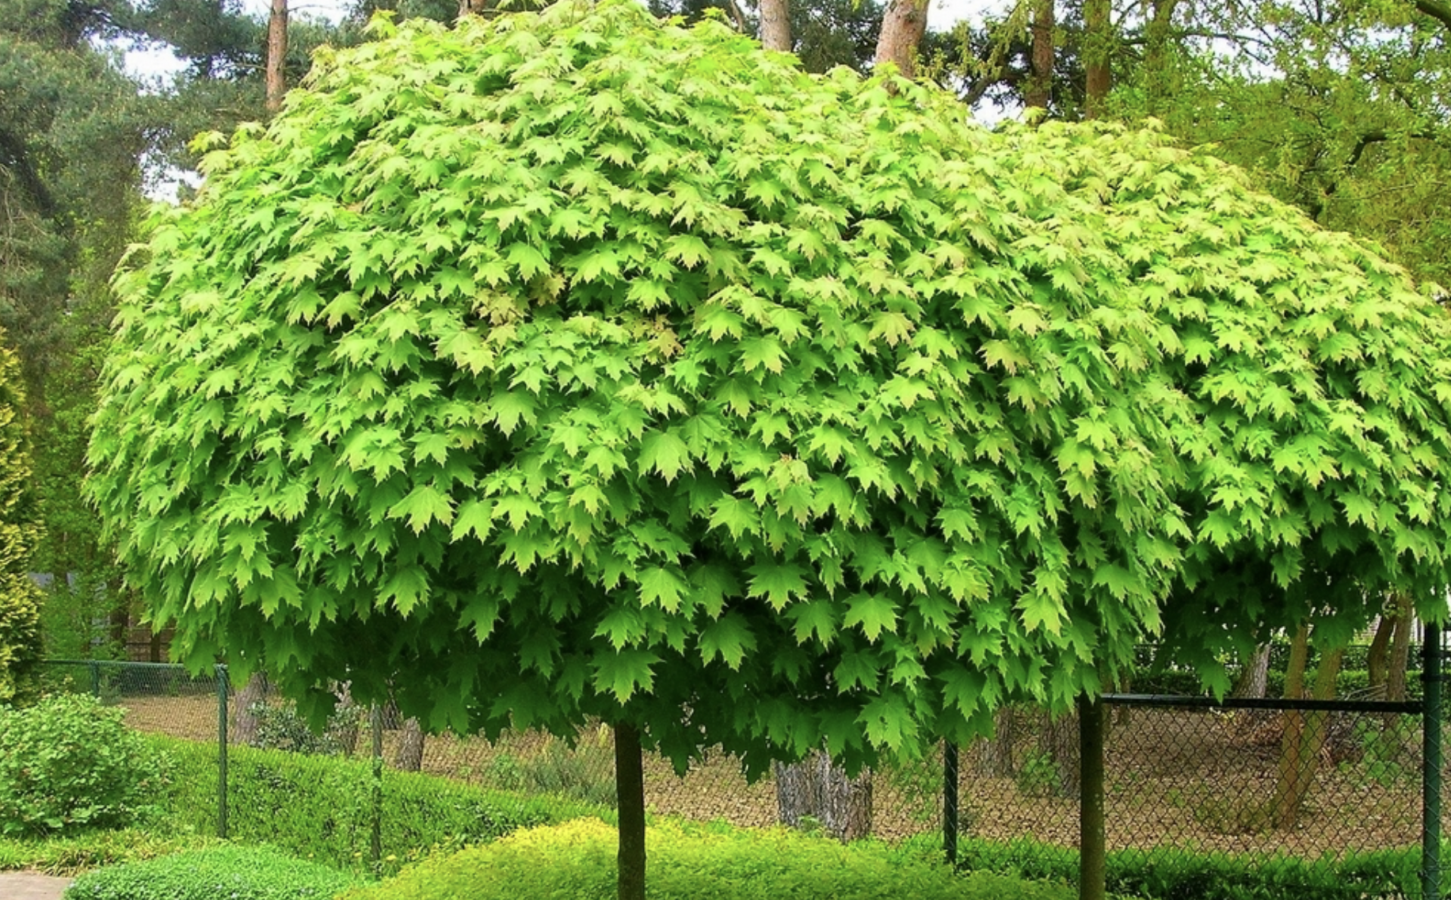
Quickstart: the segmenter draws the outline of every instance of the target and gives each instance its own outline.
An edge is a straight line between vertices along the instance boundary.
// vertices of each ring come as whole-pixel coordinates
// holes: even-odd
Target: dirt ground
[[[1110,848],[1192,845],[1231,852],[1278,852],[1307,857],[1416,845],[1420,818],[1418,730],[1389,729],[1379,722],[1332,723],[1332,735],[1298,825],[1288,830],[1268,827],[1276,785],[1280,729],[1279,714],[1257,719],[1191,711],[1136,710],[1110,729],[1106,758],[1107,839]],[[1041,743],[1042,724],[1027,716],[1012,747],[1014,777],[993,776],[987,743],[964,749],[960,768],[961,828],[965,834],[998,840],[1029,837],[1066,846],[1077,845],[1077,799],[1059,796],[1056,767]],[[770,778],[748,785],[734,758],[710,755],[681,779],[663,758],[646,762],[646,803],[657,812],[702,820],[721,818],[742,826],[766,826],[777,820],[775,790]],[[500,771],[553,755],[574,758],[566,767],[598,785],[612,780],[612,754],[607,730],[586,730],[572,752],[543,734],[510,734],[494,745],[480,738],[428,737],[423,760],[424,771],[476,783],[497,783]],[[873,801],[874,834],[891,839],[940,828],[941,754],[914,764],[891,767],[875,773]],[[141,730],[197,740],[216,740],[217,712],[213,695],[122,698],[129,723]],[[384,754],[390,761],[396,752],[399,731],[385,731]]]

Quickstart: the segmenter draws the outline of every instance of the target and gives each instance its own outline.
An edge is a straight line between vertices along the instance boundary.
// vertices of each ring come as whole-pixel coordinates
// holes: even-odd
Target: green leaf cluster
[[[327,708],[337,678],[364,701],[389,693],[431,728],[543,727],[565,735],[589,717],[634,722],[682,767],[701,745],[720,744],[754,768],[825,745],[851,767],[938,734],[961,740],[991,728],[992,710],[1013,698],[1062,707],[1132,661],[1133,645],[1163,630],[1192,663],[1310,610],[1368,617],[1365,597],[1390,584],[1438,598],[1448,545],[1446,316],[1373,252],[1248,189],[1226,165],[1175,149],[1159,134],[1110,126],[980,130],[949,95],[886,77],[812,76],[714,21],[685,30],[617,0],[460,22],[459,28],[377,22],[374,43],[319,58],[312,81],[268,128],[243,129],[207,157],[208,181],[195,205],[161,213],[115,282],[123,301],[91,450],[93,494],[157,618],[178,623],[174,651],[201,665],[224,651],[239,668],[266,664],[286,692]]]
[[[39,619],[38,588],[29,576],[29,560],[40,535],[30,481],[30,454],[23,415],[24,395],[16,357],[4,343],[5,333],[0,329],[0,706],[32,700],[41,650]]]

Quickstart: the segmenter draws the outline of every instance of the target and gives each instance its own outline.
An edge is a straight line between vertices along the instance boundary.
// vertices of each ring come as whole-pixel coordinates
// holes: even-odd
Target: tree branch
[[[1423,14],[1439,21],[1444,27],[1451,31],[1451,3],[1444,2],[1444,0],[1416,0],[1416,9]]]

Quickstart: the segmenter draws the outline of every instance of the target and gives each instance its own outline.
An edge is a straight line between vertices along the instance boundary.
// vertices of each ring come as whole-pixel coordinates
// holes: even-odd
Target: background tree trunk
[[[1055,0],[1040,0],[1033,16],[1032,25],[1031,76],[1025,95],[1026,105],[1030,108],[1048,109],[1050,103],[1055,53],[1054,42],[1055,12],[1054,7]]]
[[[1075,797],[1079,795],[1080,781],[1080,740],[1078,716],[1075,710],[1061,714],[1056,718],[1044,713],[1043,748],[1051,758],[1057,773],[1057,793],[1064,797]]]
[[[870,836],[873,824],[873,785],[871,772],[865,769],[855,778],[849,778],[843,768],[836,766],[824,751],[816,751],[798,764],[774,764],[779,819],[781,823],[793,827],[801,827],[808,817],[817,821],[825,831],[844,842]]]
[[[276,113],[280,109],[286,88],[285,79],[285,68],[287,43],[288,0],[271,0],[271,4],[267,34],[267,48],[265,82],[265,107],[271,113]]]
[[[977,770],[980,774],[990,777],[1012,777],[1016,775],[1015,745],[1018,739],[1018,716],[1012,706],[1002,706],[995,713],[994,733],[991,737],[978,742],[979,748],[976,765]]]
[[[253,674],[235,700],[235,711],[229,735],[230,742],[238,744],[252,744],[256,738],[259,721],[252,707],[264,702],[269,692],[269,685],[265,674],[258,672]]]
[[[1386,683],[1385,698],[1389,701],[1400,702],[1406,700],[1406,683],[1412,628],[1414,617],[1410,595],[1398,594],[1395,600],[1396,605],[1395,622],[1390,642],[1390,652]]]
[[[344,682],[339,685],[335,692],[337,699],[336,712],[344,724],[336,730],[335,735],[344,754],[350,757],[355,755],[360,731],[360,722],[356,714],[350,691],[350,683]]]
[[[1085,26],[1085,38],[1084,51],[1086,75],[1086,114],[1088,118],[1098,118],[1105,114],[1107,96],[1111,88],[1111,62],[1113,53],[1114,37],[1112,33],[1111,6],[1109,0],[1085,0],[1084,6]]]
[[[1268,642],[1257,646],[1249,658],[1244,661],[1231,692],[1232,697],[1242,699],[1261,699],[1266,696],[1268,684],[1268,675],[1271,647]]]
[[[618,900],[645,900],[646,851],[642,753],[639,732],[634,725],[622,723],[614,725],[614,740],[619,842],[617,860],[617,882]]]
[[[894,63],[905,78],[914,78],[917,50],[926,32],[928,11],[926,0],[891,0],[885,11],[875,54],[875,61],[878,65],[888,62]]]
[[[425,740],[425,736],[421,729],[420,721],[416,718],[409,718],[404,722],[394,767],[402,771],[417,772],[421,770]]]
[[[1382,698],[1386,696],[1391,638],[1394,631],[1397,619],[1391,607],[1383,611],[1367,653],[1368,688],[1374,698]]]
[[[1324,711],[1287,711],[1276,790],[1272,807],[1273,821],[1277,828],[1288,829],[1296,826],[1305,799],[1313,783],[1328,729],[1329,713]],[[1338,647],[1321,651],[1312,694],[1315,699],[1329,699],[1334,696],[1337,679],[1345,648],[1343,644]],[[1302,626],[1292,647],[1291,665],[1287,677],[1286,696],[1293,698],[1303,694],[1303,676],[1308,649],[1308,627]],[[1298,673],[1294,673],[1298,654]],[[1289,676],[1295,674],[1293,686]]]
[[[760,40],[766,49],[790,52],[793,47],[789,17],[788,0],[760,0],[759,8],[760,14]]]
[[[1146,26],[1146,42],[1144,62],[1144,86],[1147,102],[1147,111],[1152,116],[1162,115],[1173,92],[1174,77],[1169,54],[1170,32],[1173,16],[1178,0],[1153,0],[1151,17]]]

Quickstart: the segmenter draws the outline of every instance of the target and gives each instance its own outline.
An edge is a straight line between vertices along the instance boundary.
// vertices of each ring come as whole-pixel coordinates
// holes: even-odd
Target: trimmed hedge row
[[[267,847],[218,846],[108,867],[81,876],[65,891],[65,900],[328,900],[359,883],[358,879],[328,867],[300,860]]]
[[[228,759],[228,837],[239,842],[270,844],[297,855],[345,868],[363,867],[369,862],[373,815],[372,767],[370,761],[231,747]],[[521,829],[588,815],[610,818],[612,813],[600,807],[555,797],[532,797],[480,788],[428,775],[395,771],[384,767],[381,794],[381,841],[384,872],[396,871],[405,862],[433,852],[489,841]],[[174,787],[170,809],[172,819],[180,828],[215,834],[218,809],[217,746],[148,735],[152,748],[174,759]]]
[[[780,897],[807,900],[875,900],[898,897],[920,900],[1073,900],[1077,891],[1061,883],[1050,883],[991,873],[954,874],[949,868],[872,841],[848,845],[781,829],[752,830],[670,823],[647,829],[647,885],[651,900],[775,900]],[[581,819],[558,825],[519,832],[492,844],[425,861],[380,884],[346,893],[341,900],[532,900],[612,900],[616,891],[616,831],[597,819]]]
[[[1420,897],[1419,876],[1421,857],[1419,848],[1356,853],[1339,858],[1308,860],[1276,855],[1252,855],[1175,849],[1158,852],[1127,850],[1109,852],[1106,862],[1107,888],[1113,893],[1156,900],[1300,900],[1311,897],[1327,900],[1360,900],[1370,897]],[[1079,860],[1077,850],[1026,840],[1002,843],[966,838],[959,841],[959,865],[968,870],[1007,873],[1031,879],[1064,881],[1077,879]],[[1443,859],[1449,856],[1443,844]]]

